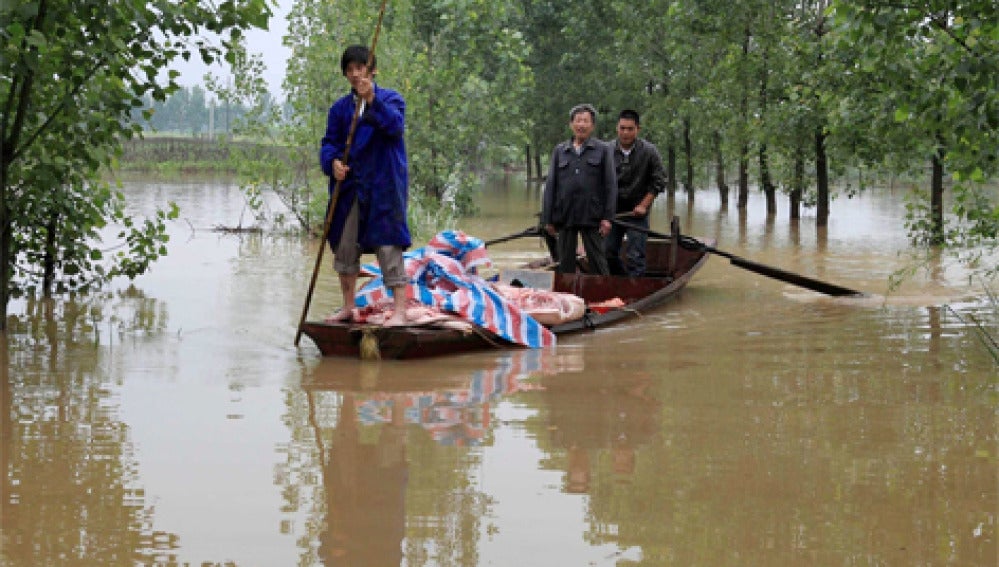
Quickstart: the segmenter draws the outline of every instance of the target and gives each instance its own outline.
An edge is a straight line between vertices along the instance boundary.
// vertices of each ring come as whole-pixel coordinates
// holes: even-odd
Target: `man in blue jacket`
[[[412,244],[407,222],[408,166],[404,138],[405,101],[399,92],[375,85],[376,64],[367,47],[353,44],[342,53],[341,69],[351,86],[351,92],[335,102],[329,110],[326,131],[320,151],[320,164],[329,181],[331,200],[336,182],[341,182],[329,234],[329,243],[334,253],[334,269],[338,272],[343,299],[343,307],[327,319],[331,321],[349,321],[354,304],[361,253],[375,253],[386,286],[393,293],[394,313],[386,322],[387,326],[406,324],[406,286],[408,279],[403,264],[403,251]],[[344,159],[349,131],[358,103],[361,107],[349,154]]]

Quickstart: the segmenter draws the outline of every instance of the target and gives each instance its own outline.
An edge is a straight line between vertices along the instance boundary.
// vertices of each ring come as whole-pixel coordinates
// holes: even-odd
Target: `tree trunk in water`
[[[769,169],[769,161],[766,143],[760,143],[759,152],[760,183],[766,199],[766,209],[768,217],[776,215],[777,210],[775,188],[772,182]],[[762,56],[762,62],[759,93],[760,119],[764,127],[768,117],[767,113],[768,101],[768,55],[765,49]]]
[[[944,240],[943,195],[944,189],[943,185],[944,163],[946,152],[940,136],[938,136],[938,148],[932,159],[931,186],[931,228],[932,232],[931,237],[931,244],[936,245],[943,244]]]
[[[56,245],[56,238],[59,215],[55,213],[46,225],[45,252],[43,260],[43,271],[42,292],[45,297],[51,297],[52,293],[52,289],[55,279],[55,269],[57,252]]]
[[[721,136],[719,132],[715,130],[714,137],[716,164],[716,181],[718,188],[722,207],[727,207],[729,190],[725,178],[725,168],[724,159]]]
[[[666,163],[668,181],[667,185],[668,189],[671,193],[675,193],[677,189],[676,158],[676,151],[674,146],[671,142],[667,148],[667,165]]]
[[[825,143],[827,136],[824,122],[820,122],[815,131],[815,153],[817,202],[816,223],[817,227],[827,227],[830,210],[830,200],[827,152]],[[814,29],[816,40],[815,44],[819,49],[817,56],[820,66],[824,64],[825,57],[822,49],[823,39],[827,32],[825,24],[828,20],[824,17],[816,18],[816,25]],[[816,13],[824,13],[830,4],[829,0],[825,0],[815,5]]]
[[[805,183],[805,167],[804,152],[800,145],[798,149],[795,153],[793,181],[793,186],[789,196],[789,218],[793,221],[800,219],[801,213],[801,199],[804,191]]]
[[[748,205],[749,185],[749,160],[750,150],[746,131],[749,127],[748,95],[750,91],[748,85],[743,85],[739,111],[741,124],[739,138],[740,148],[738,166],[738,189],[737,208],[741,211],[745,211]],[[744,64],[748,66],[749,48],[752,34],[748,25],[745,30],[742,48],[742,57]]]
[[[693,173],[692,150],[692,145],[690,137],[690,124],[688,118],[683,118],[683,131],[684,151],[686,163],[685,180],[685,190],[689,193],[694,193]]]
[[[746,209],[748,205],[749,185],[749,162],[748,158],[749,152],[749,148],[744,146],[739,162],[738,179],[738,199],[737,208],[742,209]]]
[[[829,188],[828,165],[825,142],[826,134],[823,127],[819,126],[815,132],[815,153],[816,175],[817,207],[816,226],[823,227],[828,225],[829,212]]]
[[[7,198],[8,194],[7,177],[8,169],[6,156],[4,156],[0,174],[0,310],[0,333],[6,332],[7,312],[10,296],[10,284],[12,259],[12,226]],[[6,341],[1,341],[0,348],[5,348]],[[6,364],[2,368],[7,369]]]
[[[767,216],[771,216],[775,215],[777,211],[776,200],[776,189],[772,182],[769,170],[769,164],[766,144],[761,144],[759,151],[759,158],[760,176],[762,188],[765,195]]]
[[[531,155],[531,147],[529,143],[525,147],[525,156],[526,173],[525,171],[526,179],[528,180],[532,179],[531,170],[532,166]]]

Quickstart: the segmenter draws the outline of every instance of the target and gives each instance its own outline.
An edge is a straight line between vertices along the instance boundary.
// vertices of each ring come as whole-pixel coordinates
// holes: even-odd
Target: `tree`
[[[834,3],[838,37],[834,47],[854,64],[847,69],[855,79],[851,84],[864,86],[850,93],[840,93],[843,109],[869,108],[882,117],[870,122],[868,114],[841,114],[841,127],[858,129],[865,133],[868,147],[883,143],[887,137],[900,160],[895,169],[910,168],[914,163],[930,165],[929,202],[916,206],[909,222],[914,239],[932,244],[973,245],[999,237],[999,204],[980,190],[979,184],[999,173],[999,5],[990,0],[908,0],[889,4],[871,1]],[[947,230],[944,215],[944,176],[949,171],[953,180],[955,229]]]
[[[414,2],[406,16],[411,56],[405,68],[407,111],[411,125],[407,141],[410,152],[414,185],[436,198],[455,201],[460,212],[472,212],[469,190],[474,183],[474,173],[483,171],[485,164],[512,161],[526,140],[526,127],[522,124],[510,124],[511,117],[521,117],[527,91],[532,85],[530,72],[526,64],[527,44],[516,26],[520,21],[519,11],[513,2],[490,0],[458,0],[450,2],[421,1]]]
[[[453,221],[453,215],[474,213],[472,194],[479,174],[492,164],[512,161],[526,138],[526,128],[510,123],[511,116],[519,116],[531,78],[524,61],[528,49],[517,28],[519,14],[513,1],[457,0],[445,2],[388,3],[375,50],[378,71],[377,82],[401,92],[406,100],[406,138],[410,169],[410,226],[418,240],[426,228],[437,231],[439,223]],[[339,55],[350,43],[370,46],[378,19],[377,3],[349,0],[333,3],[322,0],[296,0],[289,15],[289,27],[297,31],[283,38],[292,51],[283,85],[289,114],[252,112],[239,126],[239,132],[282,151],[258,154],[253,160],[240,159],[241,185],[251,192],[270,191],[282,200],[302,227],[317,233],[316,221],[323,221],[328,179],[321,175],[315,155],[325,130],[328,108],[349,89],[339,66]],[[254,101],[264,89],[253,55],[239,50],[232,69],[234,82],[227,86],[216,80],[210,88],[222,98],[258,108]]]
[[[108,2],[101,0],[38,0],[4,4],[0,9],[2,44],[0,48],[0,239],[0,302],[5,316],[10,297],[36,289],[46,292],[85,289],[119,276],[134,277],[165,251],[165,220],[177,211],[164,208],[151,219],[136,222],[125,214],[122,199],[100,179],[101,168],[112,165],[123,141],[140,133],[141,127],[130,120],[131,109],[142,106],[145,94],[160,101],[178,88],[175,71],[167,71],[172,60],[199,55],[207,64],[225,55],[227,46],[250,27],[264,27],[271,13],[266,0],[226,0],[212,5],[195,2],[174,3]],[[119,224],[122,246],[107,260],[97,246],[101,228],[110,223]],[[227,36],[218,46],[199,37],[205,32]],[[5,330],[6,316],[0,319],[0,330]]]

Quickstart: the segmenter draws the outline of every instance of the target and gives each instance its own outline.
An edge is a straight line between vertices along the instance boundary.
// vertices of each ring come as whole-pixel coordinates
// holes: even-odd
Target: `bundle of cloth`
[[[485,329],[511,342],[533,348],[553,347],[557,339],[545,325],[531,314],[532,310],[551,324],[554,309],[569,316],[582,316],[585,306],[582,299],[573,295],[541,290],[526,291],[486,280],[479,275],[479,270],[491,266],[484,241],[458,230],[447,230],[437,234],[423,247],[404,253],[405,267],[409,281],[407,287],[407,317],[413,325],[433,325],[462,329],[474,325]],[[352,319],[357,322],[379,324],[392,315],[391,292],[384,285],[377,264],[364,264],[361,273],[372,278],[357,292]]]

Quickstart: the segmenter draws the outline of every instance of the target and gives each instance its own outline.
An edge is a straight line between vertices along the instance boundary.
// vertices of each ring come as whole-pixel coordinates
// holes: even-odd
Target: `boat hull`
[[[708,254],[702,250],[691,250],[664,240],[649,239],[647,250],[648,274],[642,277],[604,276],[581,273],[555,274],[553,291],[574,293],[585,299],[587,303],[597,303],[617,297],[625,301],[625,306],[602,313],[588,311],[581,319],[551,326],[550,330],[558,336],[588,331],[627,320],[668,302],[676,297],[707,260]],[[524,348],[483,329],[466,332],[452,329],[413,327],[385,327],[350,323],[305,321],[300,330],[311,338],[323,355],[368,358],[374,356],[387,359],[407,359],[424,358],[497,348]]]

